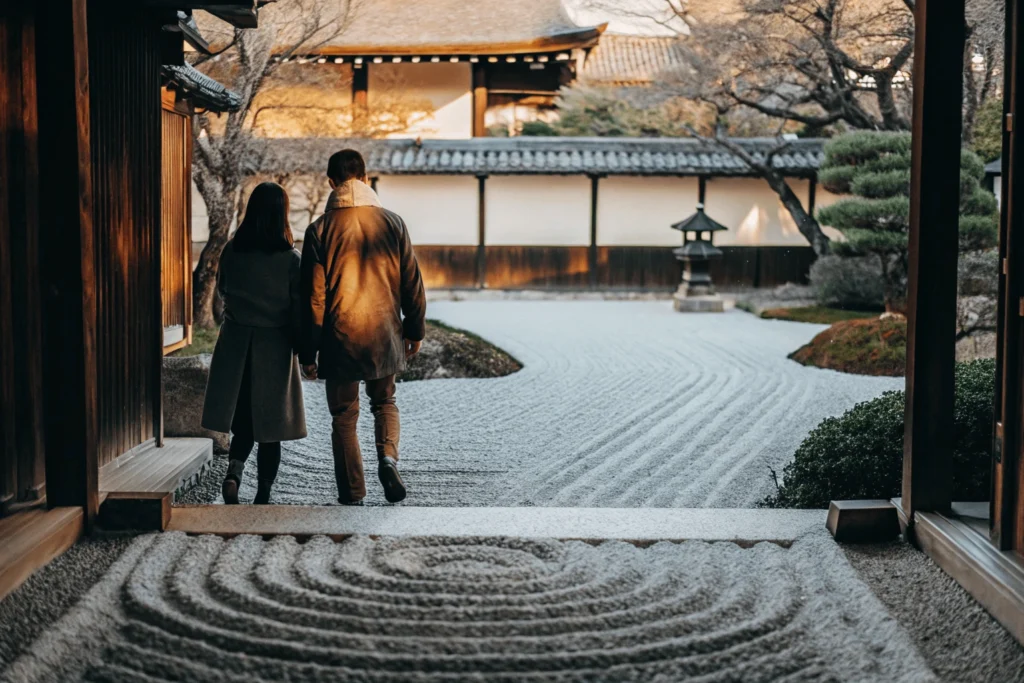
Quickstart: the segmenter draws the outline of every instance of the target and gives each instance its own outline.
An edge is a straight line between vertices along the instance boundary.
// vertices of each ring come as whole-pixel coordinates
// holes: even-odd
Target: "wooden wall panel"
[[[425,246],[415,246],[415,252],[421,268],[425,286],[429,289],[468,288],[477,287],[476,258],[477,246]]]
[[[160,297],[160,264],[161,130],[159,23],[146,9],[126,9],[114,3],[95,0],[89,4],[89,64],[91,91],[91,122],[97,292],[97,368],[99,431],[99,465],[106,464],[135,446],[157,436],[160,394],[159,373],[162,344],[162,303]]]
[[[187,145],[189,133],[189,120],[186,116],[164,109],[162,113],[162,159],[161,163],[162,195],[161,201],[162,259],[161,283],[164,327],[187,326],[187,282],[190,278],[191,242],[188,227],[188,211],[191,186],[188,171]]]
[[[495,289],[543,288],[657,290],[673,290],[680,284],[681,268],[670,247],[602,246],[597,248],[595,284],[590,283],[589,247],[491,246],[486,246],[486,287]],[[816,258],[811,247],[722,247],[723,257],[712,262],[712,277],[719,288],[755,287],[772,287],[787,283],[807,284],[810,266]],[[427,287],[436,289],[471,287],[477,286],[473,257],[475,247],[441,246],[421,246],[416,248]]]
[[[588,284],[588,247],[490,246],[486,246],[486,287],[497,289],[546,288],[586,288]]]

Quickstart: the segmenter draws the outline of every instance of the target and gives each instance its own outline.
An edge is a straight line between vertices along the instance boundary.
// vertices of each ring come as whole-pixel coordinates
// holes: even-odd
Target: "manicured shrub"
[[[548,122],[539,121],[530,121],[522,123],[521,131],[521,135],[526,136],[558,136],[557,132]]]
[[[840,308],[859,310],[882,310],[883,302],[882,271],[877,257],[873,256],[845,258],[833,255],[829,255],[817,259],[811,266],[809,277],[815,296],[822,305]]]
[[[908,250],[911,137],[909,133],[858,131],[838,137],[827,144],[819,180],[828,191],[848,196],[818,211],[818,221],[842,232],[845,240],[832,242],[833,253],[841,257],[873,256],[879,265],[886,310],[901,310],[905,299]],[[981,159],[968,149],[961,152],[960,212],[960,251],[985,249],[994,246],[997,240],[998,220],[994,196],[979,185],[985,171]]]
[[[827,418],[812,431],[797,450],[793,461],[784,468],[783,479],[776,494],[762,501],[762,506],[786,508],[826,508],[831,500],[854,499],[887,499],[900,495],[904,429],[904,391],[890,391],[873,400],[858,404],[840,417]],[[990,495],[990,481],[995,368],[993,360],[977,360],[957,365],[954,419],[953,458],[954,499],[963,501],[984,500]]]

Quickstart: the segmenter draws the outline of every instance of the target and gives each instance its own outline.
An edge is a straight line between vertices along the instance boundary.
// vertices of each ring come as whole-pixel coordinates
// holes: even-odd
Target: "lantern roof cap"
[[[692,240],[686,244],[673,250],[674,254],[679,258],[683,258],[687,260],[694,259],[705,259],[718,257],[723,255],[722,251],[710,242],[705,240]]]
[[[672,228],[680,231],[687,232],[695,231],[700,232],[711,231],[709,232],[728,230],[728,228],[709,217],[705,212],[703,203],[698,203],[696,212],[687,218],[672,225]]]

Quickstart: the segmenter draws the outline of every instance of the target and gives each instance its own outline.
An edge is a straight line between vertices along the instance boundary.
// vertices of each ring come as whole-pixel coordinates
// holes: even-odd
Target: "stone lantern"
[[[672,251],[683,266],[682,282],[673,297],[675,310],[682,312],[723,312],[724,306],[721,297],[715,293],[710,274],[710,260],[722,257],[722,251],[713,245],[712,236],[715,231],[728,230],[725,226],[705,215],[703,203],[699,203],[695,214],[671,226],[683,233],[684,245]],[[692,232],[696,237],[689,239]]]

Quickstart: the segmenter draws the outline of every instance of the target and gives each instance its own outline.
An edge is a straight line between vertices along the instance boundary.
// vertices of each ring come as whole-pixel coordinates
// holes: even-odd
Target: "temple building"
[[[551,287],[674,288],[680,276],[670,248],[679,245],[678,235],[665,227],[695,208],[700,198],[730,229],[719,242],[726,250],[715,279],[724,286],[766,286],[805,279],[814,254],[774,192],[736,156],[719,147],[688,138],[574,138],[519,135],[525,122],[556,119],[555,99],[560,88],[579,82],[625,89],[651,87],[664,72],[684,64],[687,40],[669,36],[609,34],[605,24],[577,25],[559,0],[526,0],[522,2],[435,0],[417,4],[388,0],[356,12],[337,35],[317,34],[303,42],[284,29],[275,37],[276,80],[259,95],[257,135],[265,137],[276,165],[265,172],[284,179],[291,195],[296,239],[319,211],[328,190],[322,173],[330,151],[348,146],[366,150],[374,183],[385,205],[405,216],[432,287]],[[775,161],[809,209],[833,199],[815,183],[822,142],[802,139]],[[206,238],[204,204],[194,192],[194,238],[200,247]],[[742,142],[760,154],[776,142],[753,139]],[[213,44],[226,39],[201,19],[200,26]],[[309,110],[333,112],[310,121]]]

